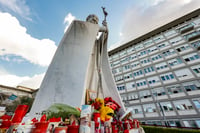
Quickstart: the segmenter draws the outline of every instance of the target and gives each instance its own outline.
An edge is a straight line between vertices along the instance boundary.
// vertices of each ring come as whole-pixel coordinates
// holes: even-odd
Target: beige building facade
[[[19,97],[27,96],[28,97],[32,98],[34,97],[36,92],[37,92],[37,90],[22,86],[13,87],[2,85],[0,85],[0,98],[1,104],[4,104],[9,98],[10,102],[11,102],[18,98]]]

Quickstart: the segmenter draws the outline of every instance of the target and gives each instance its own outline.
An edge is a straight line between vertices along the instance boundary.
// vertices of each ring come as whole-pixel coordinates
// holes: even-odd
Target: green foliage
[[[74,115],[77,117],[79,117],[80,113],[73,113],[65,111],[60,111],[58,112],[52,112],[48,114],[47,115],[47,119],[54,118],[52,117],[59,118],[60,117],[64,120],[67,118],[71,117],[69,116],[73,114]]]
[[[33,100],[35,99],[28,97],[24,96],[20,98],[21,104],[32,106]]]
[[[25,97],[21,97],[20,99],[21,103],[19,104],[25,105],[29,105],[29,109],[28,112],[29,112],[32,106],[34,99],[29,97],[23,96]]]
[[[200,130],[187,129],[183,129],[171,128],[158,127],[150,126],[142,126],[145,132],[146,133],[200,133]]]
[[[47,114],[47,119],[54,117],[56,117],[56,118],[60,117],[64,120],[65,118],[69,118],[69,116],[73,114],[74,115],[77,117],[80,117],[80,111],[79,111],[75,108],[65,104],[61,104],[57,103],[58,104],[54,104],[48,108],[45,112],[50,112],[48,113]]]
[[[18,105],[20,105],[20,100],[15,100],[12,104],[6,105],[6,112],[10,112],[14,113],[14,112]]]
[[[32,106],[34,99],[26,96],[22,96],[24,97],[18,97],[20,98],[14,101],[13,102],[12,104],[8,105],[6,105],[6,111],[9,112],[14,112],[18,105],[29,105],[29,109],[28,112],[29,112]]]

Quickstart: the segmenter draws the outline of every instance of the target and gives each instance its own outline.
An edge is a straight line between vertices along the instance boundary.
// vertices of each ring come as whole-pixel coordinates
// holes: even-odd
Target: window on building
[[[138,87],[147,86],[147,83],[145,79],[140,80],[136,81],[137,88]]]
[[[162,126],[162,122],[160,121],[146,121],[146,124],[144,121],[144,124],[151,125],[155,125],[153,126],[159,125],[157,126]]]
[[[134,52],[135,50],[133,46],[132,46],[128,48],[127,51],[128,54]]]
[[[161,87],[162,88],[158,88],[152,89],[152,92],[156,99],[156,97],[167,95],[166,94],[165,89]]]
[[[118,61],[120,60],[116,61],[112,63],[112,67],[115,67],[120,65],[120,61]]]
[[[156,71],[155,70],[153,66],[148,67],[144,68],[144,70],[145,74],[152,72]]]
[[[183,69],[179,69],[181,70],[174,71],[175,75],[177,76],[179,80],[185,79],[192,78],[194,77],[190,70],[187,68]]]
[[[165,112],[173,111],[174,110],[171,103],[169,102],[161,102],[160,104],[162,108]],[[158,106],[159,106],[159,105],[158,104]],[[160,108],[160,110],[161,110],[161,109]]]
[[[156,54],[156,55],[151,56],[152,61],[154,62],[162,59],[162,56],[160,54]]]
[[[136,51],[138,51],[144,48],[143,44],[137,44],[135,47]]]
[[[177,32],[174,30],[170,30],[164,33],[164,35],[168,38],[173,37],[171,36],[177,35]]]
[[[180,53],[190,49],[192,49],[188,44],[184,44],[184,45],[179,46],[175,48],[179,53],[180,51]]]
[[[147,50],[149,54],[151,54],[157,51],[158,51],[158,50],[157,46],[152,46],[154,47],[151,47],[148,49]]]
[[[127,55],[126,50],[122,50],[120,53],[120,57],[123,57]]]
[[[110,66],[112,69],[113,65],[110,61]]]
[[[169,120],[168,122],[170,126],[181,127],[182,127],[182,126],[179,120]]]
[[[124,77],[123,79],[123,75],[119,75],[121,76],[116,76],[115,78],[116,80],[115,79],[116,82],[123,81]]]
[[[122,94],[121,97],[122,101],[125,102],[128,100],[127,95],[126,94]]]
[[[168,62],[171,67],[176,66],[177,66],[183,63],[183,62],[180,57],[179,57],[172,59],[168,61]]]
[[[132,83],[132,88],[135,88],[136,87],[135,83]]]
[[[184,42],[183,38],[180,36],[177,37],[170,40],[169,41],[172,45],[176,45],[182,42]]]
[[[168,68],[168,66],[166,62],[163,62],[155,65],[157,71],[163,70],[167,68]]]
[[[192,91],[200,90],[200,81],[195,80],[195,81],[186,82],[182,84],[184,88],[187,92]]]
[[[192,22],[196,24],[194,25],[200,25],[200,18],[198,18]]]
[[[119,53],[117,53],[112,56],[113,60],[115,60],[119,58]]]
[[[129,64],[122,66],[124,72],[132,70],[131,69],[131,65]]]
[[[156,108],[155,104],[143,104],[143,106],[145,113],[152,113],[156,112]]]
[[[132,108],[132,113],[135,114],[143,114],[143,112],[141,106],[137,105],[139,106],[133,106],[129,108]]]
[[[124,58],[120,59],[121,64],[125,64],[128,63],[129,59],[129,57]]]
[[[163,52],[162,53],[163,56],[167,57],[171,55],[175,55],[177,53],[173,50],[175,49],[169,49]]]
[[[147,54],[146,50],[140,52],[136,55],[139,57],[142,57],[146,55],[147,55]]]
[[[200,47],[200,40],[196,41],[190,44],[195,48],[196,48]]]
[[[117,74],[122,72],[122,68],[120,67],[121,68],[117,68],[112,70],[113,74]]]
[[[137,61],[132,63],[131,62],[132,69],[134,69],[140,67],[140,65],[139,61]]]
[[[113,59],[113,55],[111,55],[109,56],[112,61]]]
[[[192,99],[193,102],[197,109],[200,109],[200,98],[199,98]]]
[[[128,100],[130,101],[139,100],[138,94],[136,93],[129,93],[128,96]]]
[[[133,74],[131,72],[129,73],[124,74],[124,78],[126,80],[124,81],[129,80],[133,79]]]
[[[120,67],[112,70],[117,73],[114,74],[118,74],[122,72],[122,68]]]
[[[146,59],[143,59],[139,62],[143,65],[146,65],[150,63],[150,59],[148,58],[144,58]]]
[[[125,89],[125,85],[119,85],[117,87],[119,92],[120,91],[125,91],[126,87]]]
[[[176,123],[173,121],[168,121],[169,125],[173,127],[176,127]]]
[[[147,40],[142,44],[146,47],[148,47],[154,44],[152,40],[150,39],[151,40]]]
[[[183,36],[186,40],[191,41],[195,39],[200,38],[200,30],[199,30],[192,32]]]
[[[153,38],[153,40],[157,43],[158,43],[164,40],[164,36],[162,35],[160,35]]]
[[[164,42],[159,44],[156,46],[160,49],[163,49],[167,47],[168,45],[169,47],[169,43],[168,42]]]
[[[160,85],[160,81],[158,77],[156,76],[152,77],[147,78],[147,80],[150,86],[154,86],[154,85],[159,83]]]
[[[135,77],[143,75],[143,71],[141,69],[139,70],[133,72],[133,73]]]
[[[115,70],[114,68],[112,71],[113,74],[116,74],[117,72],[116,68]]]
[[[148,90],[143,90],[145,91],[140,91],[139,94],[140,98],[143,99],[149,98],[152,97],[150,91]]]
[[[185,56],[183,56],[183,58],[187,63],[193,61],[198,60],[196,59],[200,59],[200,57],[197,53],[193,53]]]
[[[174,75],[171,73],[167,73],[160,75],[161,80],[164,82],[166,81],[175,79]]]
[[[196,66],[192,66],[191,68],[195,74],[199,77],[200,77],[200,65],[194,65]]]
[[[130,61],[132,61],[136,59],[137,59],[137,55],[136,54],[132,54],[129,58]]]
[[[126,86],[127,90],[135,90],[136,88],[135,83],[133,82],[130,82],[126,83]]]
[[[195,121],[197,125],[199,129],[200,127],[200,119],[196,119],[198,120],[195,120]]]
[[[191,31],[194,27],[195,24],[193,23],[188,23],[190,24],[185,24],[185,25],[180,27],[180,28],[177,29],[179,32],[183,34],[184,33]]]
[[[109,56],[109,62],[113,61],[112,60],[112,56]]]
[[[183,120],[183,122],[185,126],[185,127],[189,127],[196,128],[198,127],[197,122],[196,124],[195,120]]]
[[[173,102],[175,106],[178,111],[181,110],[189,110],[193,109],[193,107],[189,100],[176,100],[178,101],[173,101]]]
[[[169,96],[170,95],[181,93],[184,93],[183,88],[182,89],[180,84],[176,84],[176,85],[167,86],[166,88],[168,92]]]

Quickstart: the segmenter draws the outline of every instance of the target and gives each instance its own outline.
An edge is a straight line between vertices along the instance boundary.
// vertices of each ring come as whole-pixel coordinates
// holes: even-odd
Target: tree
[[[11,104],[6,106],[6,111],[9,112],[13,112],[14,114],[14,112],[17,107],[17,106],[21,104],[22,105],[29,105],[29,109],[28,112],[29,112],[32,106],[34,99],[35,98],[31,98],[27,96],[22,96],[24,97],[19,97],[19,99],[17,99]]]

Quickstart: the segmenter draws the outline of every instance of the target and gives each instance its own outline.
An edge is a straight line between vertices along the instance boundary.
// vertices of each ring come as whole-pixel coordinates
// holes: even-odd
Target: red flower
[[[94,106],[94,109],[99,110],[101,106],[101,103],[99,102],[95,102],[91,105]]]

